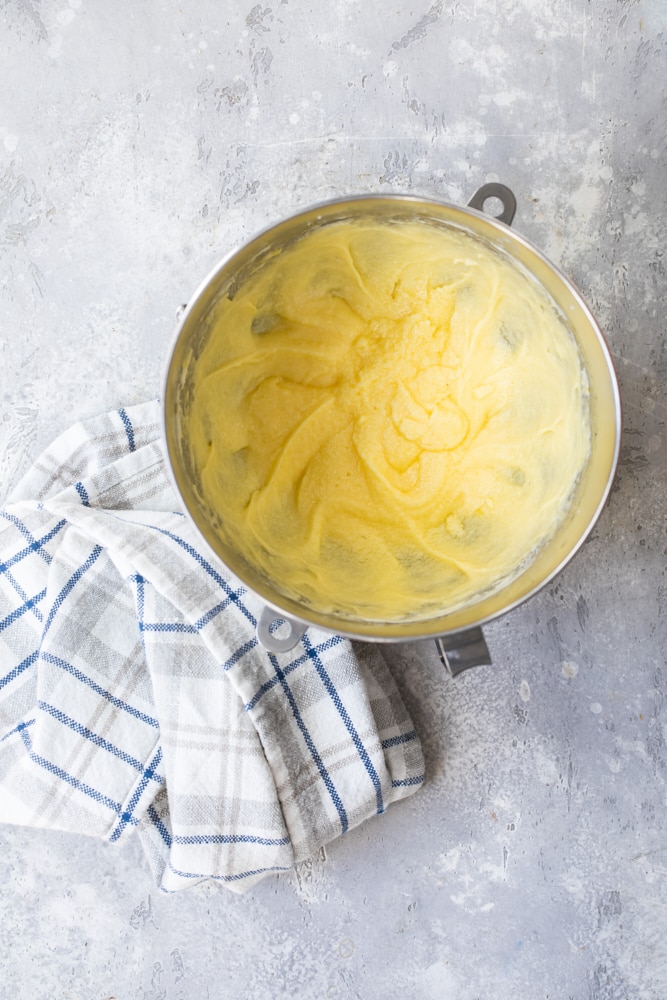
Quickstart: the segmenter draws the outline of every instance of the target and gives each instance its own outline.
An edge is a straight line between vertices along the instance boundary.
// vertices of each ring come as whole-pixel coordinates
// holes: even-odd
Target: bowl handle
[[[517,206],[516,199],[512,191],[505,185],[498,183],[487,183],[478,189],[469,201],[467,206],[483,212],[485,202],[491,199],[497,199],[503,204],[502,212],[498,215],[492,215],[493,218],[510,226],[513,220]]]
[[[491,665],[492,659],[486,641],[481,628],[475,627],[464,631],[436,638],[435,642],[441,661],[452,677],[471,667],[481,665]]]
[[[306,625],[288,617],[280,612],[276,612],[272,608],[265,606],[257,623],[257,637],[260,644],[271,653],[287,652],[296,646],[306,630]],[[276,622],[286,623],[290,632],[286,635],[278,636],[271,631],[271,626]]]

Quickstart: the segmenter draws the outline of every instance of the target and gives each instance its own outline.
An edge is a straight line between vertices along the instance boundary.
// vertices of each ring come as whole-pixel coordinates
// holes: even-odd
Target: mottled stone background
[[[156,396],[176,313],[221,255],[260,228],[298,208],[341,193],[404,190],[465,202],[483,181],[499,179],[513,187],[519,204],[514,225],[575,279],[606,332],[619,370],[624,402],[624,444],[618,481],[593,537],[554,585],[486,630],[495,663],[452,681],[444,676],[431,645],[395,647],[390,656],[426,749],[429,781],[417,795],[351,833],[294,873],[268,880],[246,898],[209,884],[169,898],[157,892],[137,842],[121,849],[72,836],[0,827],[0,996],[67,1000],[259,1000],[282,997],[376,1000],[663,1000],[667,995],[667,669],[665,662],[667,436],[665,300],[667,76],[665,0],[398,0],[394,3],[309,0],[151,2],[147,0],[0,0],[0,495],[4,494],[41,448],[76,419]]]

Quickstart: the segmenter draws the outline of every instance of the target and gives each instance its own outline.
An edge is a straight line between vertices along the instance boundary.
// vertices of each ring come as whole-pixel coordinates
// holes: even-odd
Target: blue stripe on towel
[[[170,848],[172,843],[172,838],[170,833],[165,824],[158,814],[154,806],[152,805],[148,807],[147,813],[150,819],[160,834],[167,847]]]
[[[46,594],[46,589],[43,589],[40,593],[24,601],[22,605],[11,612],[4,619],[0,620],[0,632],[8,627],[30,610],[34,610],[42,599],[43,600]]]
[[[85,488],[81,482],[77,481],[74,485],[77,492],[84,506],[90,507],[90,502],[88,494]]]
[[[52,540],[55,536],[67,523],[65,520],[61,520],[46,534],[39,539],[34,538],[30,534],[31,541],[29,545],[17,553],[5,562],[0,563],[0,573],[4,573],[10,568],[31,554],[39,552],[45,559],[47,563],[50,563],[52,558],[49,553],[42,553],[41,550],[45,544]]]
[[[36,719],[31,719],[27,721],[23,721],[16,726],[11,730],[5,734],[1,739],[0,737],[0,742],[3,742],[11,737],[22,733],[23,730],[35,724]]]
[[[254,709],[260,699],[279,682],[279,678],[275,675],[260,687],[250,701],[244,705],[245,711],[250,711]],[[332,636],[314,648],[316,653],[324,652],[345,641],[339,636]],[[302,654],[284,668],[285,677],[294,670],[305,663],[310,657],[306,654]],[[224,665],[224,669],[227,669],[235,663],[247,650],[243,646],[233,658]],[[253,646],[257,644],[256,638],[253,642]]]
[[[270,655],[270,659],[292,712],[294,718],[314,762],[338,812],[341,825],[342,833],[346,833],[349,827],[349,823],[345,808],[336,787],[329,774],[300,713],[293,694],[288,684],[285,676],[275,656]]]
[[[136,825],[138,821],[133,814],[134,810],[155,772],[155,769],[162,759],[162,752],[159,746],[150,764],[143,774],[124,810],[120,815],[119,822],[116,828],[109,839],[113,842],[117,841],[124,829],[129,824]]]
[[[154,770],[146,771],[143,763],[107,740],[68,716],[58,708],[40,700],[37,706],[56,720],[92,743],[123,761],[147,777],[151,778],[159,784],[164,784],[164,778]]]
[[[8,672],[4,677],[0,678],[0,689],[1,689],[16,678],[34,663],[35,663],[40,651],[36,650],[32,653]]]
[[[81,682],[85,684],[112,704],[153,728],[159,729],[159,724],[157,720],[140,711],[103,688],[92,679],[76,667],[61,658],[42,650],[41,655],[42,660],[68,672]]]
[[[36,546],[35,550],[44,559],[47,564],[51,562],[51,556],[43,550],[42,546],[38,544],[34,536],[27,527],[16,515],[4,510],[0,510],[0,516],[14,525],[29,543]]]
[[[59,766],[33,751],[31,738],[25,726],[21,731],[21,736],[26,750],[31,760],[36,764],[67,783],[78,791],[84,794],[113,812],[119,815],[121,810],[121,805],[91,786],[72,775]],[[132,824],[136,825],[138,821],[134,819]]]
[[[65,600],[77,584],[93,565],[103,550],[100,545],[95,545],[90,554],[83,564],[76,570],[62,589],[54,601],[45,624],[43,632],[43,637],[46,635],[53,621],[55,616]]]
[[[225,844],[248,843],[264,846],[284,846],[290,843],[289,836],[281,838],[269,838],[245,834],[220,834],[216,835],[194,834],[195,835],[173,836],[172,842],[179,845],[194,846],[208,844]]]
[[[136,450],[136,446],[134,436],[134,431],[129,417],[125,409],[122,408],[117,411],[123,423],[127,437],[130,452],[134,452]]]
[[[243,614],[254,628],[257,624],[256,619],[245,605],[241,599],[242,595],[247,591],[242,587],[234,591],[226,580],[193,546],[176,534],[168,530],[155,525],[140,523],[142,528],[151,530],[171,539],[200,565]],[[126,519],[126,523],[133,524],[139,523]]]
[[[384,806],[380,779],[367,751],[343,703],[316,650],[312,645],[308,637],[306,633],[302,637],[302,641],[308,655],[314,663],[318,673],[344,724],[353,741],[360,758],[375,789],[378,815],[384,812]]]
[[[404,744],[415,740],[419,737],[414,729],[409,732],[404,734],[386,739],[381,742],[381,747],[385,749]]]
[[[420,774],[407,779],[400,779],[392,780],[392,787],[411,787],[419,785],[424,782],[425,774]]]

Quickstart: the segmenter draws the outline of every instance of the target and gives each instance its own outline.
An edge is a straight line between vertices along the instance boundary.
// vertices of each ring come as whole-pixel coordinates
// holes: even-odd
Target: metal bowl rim
[[[572,280],[539,249],[522,235],[491,215],[468,206],[457,205],[440,199],[415,195],[376,192],[344,196],[317,202],[266,226],[222,256],[199,285],[180,314],[164,363],[161,384],[161,443],[164,460],[169,480],[199,538],[210,554],[276,613],[276,617],[337,634],[355,640],[385,643],[430,639],[440,636],[452,635],[485,625],[522,605],[557,577],[581,549],[593,530],[607,502],[616,475],[620,453],[622,430],[622,406],[618,378],[609,346],[603,333],[581,293]],[[374,201],[378,203],[384,201],[407,205],[435,206],[461,215],[483,220],[500,234],[504,241],[513,240],[536,257],[557,277],[571,294],[595,333],[609,373],[614,405],[614,448],[608,477],[593,513],[577,540],[551,572],[527,592],[493,612],[475,619],[466,625],[448,630],[441,627],[423,628],[430,622],[437,623],[445,616],[402,622],[368,621],[368,630],[361,627],[361,621],[340,619],[340,627],[326,624],[292,611],[286,612],[279,602],[244,581],[231,569],[211,546],[188,509],[177,483],[167,439],[167,388],[175,351],[188,320],[203,295],[240,252],[262,242],[282,226],[318,213]],[[542,288],[543,283],[533,275]]]

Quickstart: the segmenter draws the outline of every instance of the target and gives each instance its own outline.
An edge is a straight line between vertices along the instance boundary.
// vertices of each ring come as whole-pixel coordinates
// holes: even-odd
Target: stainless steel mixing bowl
[[[239,248],[228,254],[199,287],[182,313],[166,365],[162,394],[164,451],[175,489],[203,541],[240,581],[263,599],[265,610],[258,623],[258,638],[270,651],[279,652],[293,647],[310,624],[360,641],[395,642],[435,638],[444,663],[454,672],[491,659],[480,626],[517,606],[550,582],[578,551],[594,525],[608,497],[616,469],[620,446],[621,412],[619,388],[610,353],[598,325],[576,287],[537,249],[509,228],[516,204],[512,191],[494,183],[479,190],[465,207],[413,196],[383,194],[339,199],[311,207],[266,229]],[[395,220],[422,220],[452,227],[481,240],[525,270],[547,293],[575,337],[590,384],[591,453],[566,519],[523,572],[500,589],[459,610],[441,612],[426,620],[398,622],[359,621],[317,611],[285,596],[217,534],[194,487],[195,479],[181,419],[192,401],[191,364],[210,334],[215,307],[221,297],[232,296],[241,283],[283,248],[315,228],[361,217]],[[499,216],[491,216],[482,209],[494,197],[503,205]],[[271,626],[278,618],[287,623],[288,635],[277,633]]]

